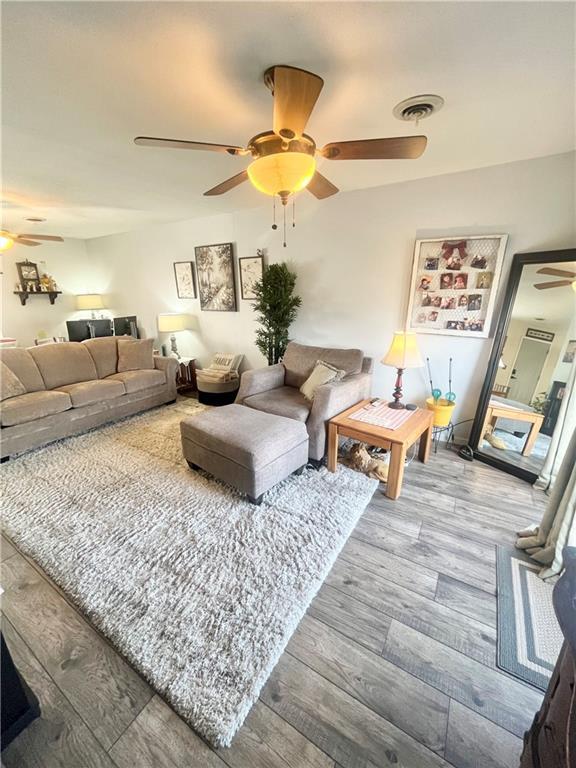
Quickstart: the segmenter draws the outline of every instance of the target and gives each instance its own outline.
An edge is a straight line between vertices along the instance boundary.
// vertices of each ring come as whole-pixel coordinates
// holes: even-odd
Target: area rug
[[[552,600],[553,584],[539,578],[537,574],[541,567],[533,563],[520,551],[512,548],[497,546],[498,615],[498,628],[497,637],[498,653],[497,662],[499,667],[516,677],[542,690],[546,689],[562,645],[563,637],[554,612]]]
[[[186,400],[28,453],[1,467],[3,519],[6,532],[23,552],[32,557],[122,654],[199,734],[216,746],[229,745],[376,488],[377,482],[340,465],[336,473],[309,468],[266,493],[262,506],[254,506],[230,488],[188,468],[181,455],[179,421],[203,408]]]

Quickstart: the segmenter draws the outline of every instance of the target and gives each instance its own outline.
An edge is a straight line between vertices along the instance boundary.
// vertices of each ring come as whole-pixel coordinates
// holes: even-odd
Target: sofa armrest
[[[239,391],[235,403],[242,404],[247,397],[284,386],[285,370],[282,362],[275,365],[263,368],[246,371],[242,374],[241,378]]]
[[[310,439],[310,457],[320,459],[324,456],[326,439],[326,427],[328,421],[356,403],[370,396],[371,390],[372,376],[368,373],[360,373],[346,377],[341,381],[323,385],[317,388],[314,397],[310,414],[306,424]]]
[[[158,355],[154,355],[154,361],[155,369],[163,371],[166,376],[167,382],[176,381],[177,372],[178,372],[179,363],[177,359],[173,357],[166,357]]]

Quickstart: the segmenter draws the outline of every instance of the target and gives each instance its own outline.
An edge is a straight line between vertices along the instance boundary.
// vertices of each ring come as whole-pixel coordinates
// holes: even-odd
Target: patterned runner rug
[[[498,546],[497,551],[498,604],[498,666],[516,677],[545,691],[562,645],[563,637],[553,609],[552,598],[553,583],[541,580],[537,575],[541,567],[532,562],[521,552],[513,548]]]

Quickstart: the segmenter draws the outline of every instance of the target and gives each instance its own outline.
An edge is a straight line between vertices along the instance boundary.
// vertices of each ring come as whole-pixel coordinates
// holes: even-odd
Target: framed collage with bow
[[[508,236],[500,234],[462,237],[448,237],[416,240],[408,312],[408,329],[416,332],[482,338],[488,338],[502,264]]]

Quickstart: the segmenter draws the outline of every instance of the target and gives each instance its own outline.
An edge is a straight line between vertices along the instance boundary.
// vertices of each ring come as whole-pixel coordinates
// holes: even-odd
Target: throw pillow
[[[20,395],[24,394],[28,391],[26,389],[20,380],[4,362],[0,361],[0,400],[5,400]]]
[[[139,340],[118,338],[118,372],[123,372],[137,370],[154,369],[153,348],[154,338]]]
[[[317,361],[313,371],[300,388],[300,391],[308,401],[313,401],[315,394],[318,387],[328,383],[342,379],[345,375],[345,371],[337,368],[323,361]]]

